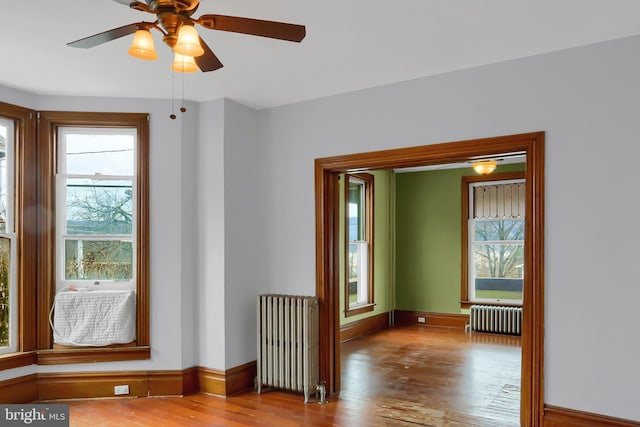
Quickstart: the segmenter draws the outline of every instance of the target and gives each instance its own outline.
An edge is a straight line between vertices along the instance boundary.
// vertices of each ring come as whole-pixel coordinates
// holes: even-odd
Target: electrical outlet
[[[417,317],[418,324],[419,323],[426,323],[426,318],[424,317]]]
[[[117,395],[125,395],[129,394],[129,385],[120,385],[118,386],[114,386],[114,394]]]

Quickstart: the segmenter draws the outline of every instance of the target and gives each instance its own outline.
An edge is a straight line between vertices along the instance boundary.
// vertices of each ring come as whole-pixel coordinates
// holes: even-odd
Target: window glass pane
[[[487,221],[475,221],[475,235],[474,237],[476,241],[503,241],[507,240],[511,241],[518,240],[524,240],[524,220],[489,220]]]
[[[474,244],[475,297],[480,298],[485,298],[503,300],[522,300],[522,294],[524,271],[524,244]]]
[[[349,229],[348,229],[350,241],[361,241],[365,240],[364,235],[364,184],[356,182],[349,182],[349,192],[348,211]]]
[[[348,302],[349,306],[363,304],[368,302],[368,267],[367,242],[359,242],[357,243],[349,243],[348,264]]]
[[[65,151],[66,174],[72,174],[93,175],[97,173],[105,175],[123,175],[130,176],[134,175],[134,150],[135,136],[132,129],[131,134],[126,134],[126,129],[121,129],[118,134],[94,134],[90,132],[65,133]]]
[[[130,235],[132,231],[133,206],[132,201],[132,182],[128,180],[99,180],[72,178],[67,180],[66,218],[67,234],[71,235],[120,234]]]
[[[10,344],[10,332],[11,328],[10,321],[10,272],[11,261],[10,257],[11,251],[11,246],[10,239],[6,238],[0,238],[0,347],[8,347]]]
[[[132,242],[123,241],[73,240],[65,240],[65,280],[131,280],[133,276],[133,253]]]
[[[3,233],[7,232],[8,208],[9,210],[7,193],[9,189],[7,157],[8,153],[7,150],[11,135],[13,131],[13,124],[11,121],[0,118],[0,233]]]

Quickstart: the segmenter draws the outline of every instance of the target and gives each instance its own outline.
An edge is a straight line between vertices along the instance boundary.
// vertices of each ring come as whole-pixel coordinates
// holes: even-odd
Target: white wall
[[[27,108],[31,108],[35,105],[37,100],[37,96],[17,89],[7,87],[0,85],[0,102],[16,105]]]
[[[198,188],[199,188],[197,171],[199,140],[199,104],[190,102],[184,104],[188,111],[181,115],[180,121],[182,133],[180,141],[174,141],[180,146],[181,152],[181,204],[182,222],[180,220],[182,244],[180,294],[182,319],[181,330],[181,347],[182,355],[181,368],[184,369],[199,365],[199,338],[200,332],[197,306],[198,296],[198,249],[197,245],[198,227]]]
[[[224,225],[225,218],[224,205],[225,192],[224,137],[224,99],[200,103],[199,118],[198,162],[195,169],[198,177],[197,195],[197,216],[198,232],[197,236],[198,260],[198,305],[193,308],[198,311],[199,322],[198,327],[199,332],[197,349],[199,356],[199,365],[209,368],[225,369],[225,291],[225,265],[224,244],[226,236]]]
[[[457,72],[271,109],[261,113],[268,155],[267,182],[255,191],[268,191],[268,274],[266,278],[272,288],[288,292],[315,293],[315,236],[313,159],[319,157],[536,131],[546,131],[545,382],[545,403],[640,421],[638,397],[640,346],[637,331],[636,304],[640,299],[637,270],[637,243],[640,239],[636,211],[638,183],[635,177],[640,151],[640,38],[636,37]],[[588,164],[598,165],[591,171]]]
[[[225,341],[225,365],[226,369],[256,360],[256,296],[267,289],[263,274],[267,267],[264,255],[267,249],[266,229],[267,225],[262,213],[267,202],[264,191],[257,191],[265,180],[264,147],[259,141],[257,117],[256,111],[226,99],[225,103],[224,168],[225,196],[224,200],[225,214],[225,321],[227,334]]]

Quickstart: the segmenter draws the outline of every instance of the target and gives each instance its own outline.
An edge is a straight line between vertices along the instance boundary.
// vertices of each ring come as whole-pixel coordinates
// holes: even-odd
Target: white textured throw
[[[54,330],[54,342],[58,344],[86,346],[102,346],[106,345],[131,342],[136,339],[135,302],[135,291],[91,291],[85,292],[67,291],[59,292],[55,297]]]

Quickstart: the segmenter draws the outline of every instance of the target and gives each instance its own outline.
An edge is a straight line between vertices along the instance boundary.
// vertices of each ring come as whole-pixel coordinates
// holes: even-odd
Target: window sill
[[[26,366],[33,365],[37,363],[37,353],[33,351],[27,352],[11,353],[0,355],[0,371],[10,369]]]
[[[375,304],[364,304],[366,305],[359,306],[352,309],[349,309],[345,310],[345,317],[349,317],[360,314],[372,311],[374,310]]]
[[[485,302],[465,301],[461,301],[460,304],[461,304],[461,308],[466,309],[470,308],[472,304],[473,305],[484,305],[492,306],[515,307],[522,307],[522,303],[518,303],[490,302]]]
[[[135,360],[143,360],[150,359],[150,346],[138,346],[136,347],[120,347],[98,348],[84,348],[39,350],[37,354],[37,365],[52,365],[65,364],[86,363]]]

